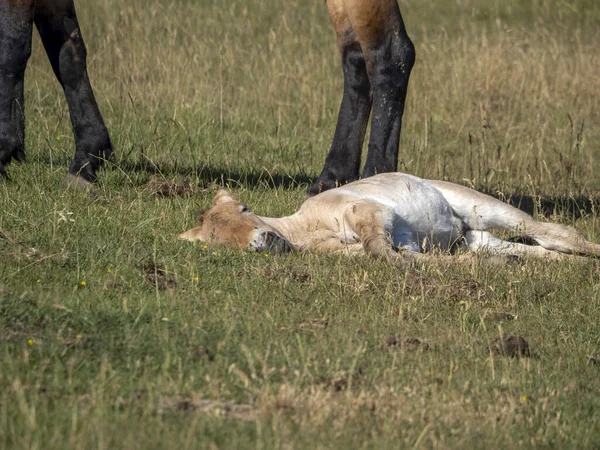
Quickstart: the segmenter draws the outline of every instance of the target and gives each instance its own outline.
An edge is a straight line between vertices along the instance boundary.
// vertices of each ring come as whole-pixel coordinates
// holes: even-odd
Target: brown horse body
[[[415,57],[413,45],[407,35],[396,0],[327,0],[327,5],[338,39],[344,76],[344,91],[333,142],[320,176],[310,188],[309,193],[314,194],[357,179],[359,175],[361,152],[368,120],[372,110],[373,116],[368,154],[362,173],[363,177],[396,170],[401,122],[409,76]],[[90,85],[86,67],[86,51],[79,28],[73,0],[0,0],[0,176],[6,174],[5,167],[12,159],[23,160],[25,135],[23,80],[26,66],[31,52],[31,38],[33,23],[37,27],[56,76],[63,88],[69,108],[77,150],[69,172],[90,181],[96,180],[96,170],[100,163],[112,154],[112,145]]]

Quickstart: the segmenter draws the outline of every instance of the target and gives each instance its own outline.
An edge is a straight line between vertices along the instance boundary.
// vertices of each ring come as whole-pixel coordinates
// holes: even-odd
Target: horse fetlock
[[[308,188],[308,195],[313,196],[325,191],[339,187],[340,187],[358,179],[358,173],[354,173],[347,170],[346,173],[329,170],[326,167],[316,181]],[[344,169],[348,169],[348,168],[340,164],[336,165]]]
[[[79,176],[90,182],[95,182],[97,178],[96,171],[102,164],[106,160],[113,160],[113,155],[112,146],[107,134],[105,137],[95,135],[92,139],[85,140],[78,145],[74,158],[69,169],[69,173],[73,175]]]
[[[0,164],[5,165],[9,163],[13,160],[21,162],[25,160],[24,141],[13,135],[11,136],[0,136]]]
[[[78,128],[74,129],[75,135],[79,138],[76,147],[75,160],[80,160],[84,162],[89,162],[95,171],[105,160],[109,161],[113,159],[113,147],[105,127],[98,127],[87,129],[83,131]]]

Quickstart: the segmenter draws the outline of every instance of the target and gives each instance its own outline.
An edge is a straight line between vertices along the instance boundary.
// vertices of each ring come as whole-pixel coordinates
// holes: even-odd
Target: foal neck
[[[261,219],[274,229],[295,248],[300,247],[301,242],[305,241],[306,231],[307,231],[300,216],[297,213],[292,215],[279,218],[258,216]]]

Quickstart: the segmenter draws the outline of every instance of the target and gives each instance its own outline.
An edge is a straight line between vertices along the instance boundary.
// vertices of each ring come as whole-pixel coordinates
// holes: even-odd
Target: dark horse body
[[[76,144],[75,156],[69,169],[70,173],[91,181],[96,180],[96,170],[103,159],[109,158],[112,152],[112,146],[89,81],[86,65],[86,50],[79,28],[73,0],[0,0],[0,175],[6,174],[4,165],[12,160],[24,160],[24,73],[31,50],[32,28],[35,22],[55,74],[63,88],[68,105]]]
[[[396,170],[401,123],[410,72],[415,58],[414,48],[406,32],[402,17],[396,0],[327,0],[327,5],[338,39],[344,76],[344,91],[333,142],[321,174],[308,191],[311,195],[357,179],[359,175],[362,147],[368,120],[372,110],[372,121],[367,158],[362,173],[363,177]],[[64,90],[70,112],[77,152],[68,172],[90,181],[95,180],[98,165],[112,153],[112,146],[92,91],[86,70],[86,51],[80,32],[72,0],[0,0],[0,175],[5,173],[4,165],[12,159],[23,160],[24,153],[23,81],[25,69],[31,49],[31,36],[33,22],[37,27],[55,73]]]

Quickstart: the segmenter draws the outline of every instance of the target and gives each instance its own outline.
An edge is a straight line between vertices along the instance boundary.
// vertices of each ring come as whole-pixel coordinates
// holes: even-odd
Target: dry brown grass
[[[302,202],[308,175],[319,172],[333,134],[342,85],[338,51],[323,1],[287,0],[210,1],[102,0],[78,3],[92,81],[120,160],[103,173],[92,197],[62,184],[74,148],[66,107],[37,37],[27,77],[29,164],[9,167],[15,182],[0,185],[0,448],[199,448],[351,448],[449,448],[598,447],[600,266],[582,261],[526,262],[522,265],[488,265],[476,258],[465,264],[433,258],[403,272],[371,259],[303,254],[266,256],[175,242],[174,235],[192,226],[194,211],[211,203],[210,184],[227,185],[260,215],[290,214]],[[574,224],[588,238],[598,242],[599,143],[600,3],[595,0],[556,2],[549,0],[452,0],[444,3],[403,0],[401,6],[418,54],[410,85],[401,145],[401,169],[422,176],[463,182],[515,200],[528,193],[530,211],[544,205],[544,195],[561,198],[549,219]],[[530,347],[531,358],[510,358],[502,340],[523,335]]]

